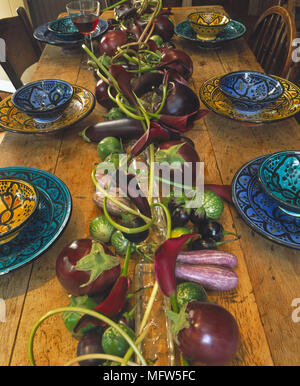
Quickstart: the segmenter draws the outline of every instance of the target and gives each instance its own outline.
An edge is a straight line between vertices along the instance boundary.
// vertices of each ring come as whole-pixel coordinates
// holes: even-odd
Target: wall
[[[24,0],[0,0],[0,18],[4,18],[13,16],[17,14],[16,9],[20,6],[24,6],[23,1]],[[0,90],[3,91],[11,92],[13,89],[11,84],[1,66],[0,68]]]

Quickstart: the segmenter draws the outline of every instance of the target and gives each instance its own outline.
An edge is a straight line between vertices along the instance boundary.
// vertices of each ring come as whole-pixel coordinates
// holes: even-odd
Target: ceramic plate
[[[44,24],[36,28],[33,35],[36,39],[44,43],[63,47],[66,46],[78,45],[83,42],[83,38],[79,40],[77,39],[73,40],[67,39],[67,40],[61,37],[58,37],[53,31],[49,30],[49,26],[52,22],[52,21]],[[106,32],[108,28],[108,24],[106,20],[99,19],[98,25],[95,30],[92,34],[93,38],[97,38],[101,35]]]
[[[291,82],[283,78],[275,77],[275,78],[279,79],[284,88],[283,95],[275,102],[271,104],[256,114],[244,114],[236,111],[232,103],[228,97],[222,93],[219,87],[219,81],[222,75],[210,79],[203,83],[200,88],[199,93],[201,100],[209,109],[222,116],[235,120],[253,123],[267,123],[289,118],[300,111],[300,88]]]
[[[0,246],[0,275],[4,275],[24,266],[38,257],[42,254],[54,243],[64,230],[70,218],[72,207],[71,197],[68,189],[62,181],[50,173],[37,169],[25,167],[9,167],[5,168],[0,168],[0,177],[8,177],[21,178],[34,184],[38,189],[40,196],[40,201],[37,213],[30,223],[26,225],[16,238],[9,242]]]
[[[236,208],[244,220],[252,229],[268,239],[282,245],[295,249],[300,249],[300,218],[288,215],[278,208],[278,204],[270,197],[265,193],[258,179],[258,171],[261,164],[267,156],[260,156],[250,161],[240,168],[233,179],[232,184],[232,198]]]
[[[82,87],[73,84],[74,91],[74,95],[70,103],[63,113],[62,116],[55,121],[48,123],[38,123],[32,118],[17,109],[11,102],[11,96],[0,102],[0,127],[8,131],[25,134],[41,134],[54,132],[65,128],[78,122],[91,113],[95,106],[95,98],[92,92]]]
[[[176,35],[181,38],[195,42],[199,47],[206,48],[214,48],[220,46],[225,42],[239,38],[244,35],[246,31],[246,27],[241,23],[235,20],[231,20],[222,32],[218,35],[216,39],[211,41],[205,41],[197,38],[196,34],[193,29],[190,25],[189,21],[186,20],[176,25],[174,30]]]

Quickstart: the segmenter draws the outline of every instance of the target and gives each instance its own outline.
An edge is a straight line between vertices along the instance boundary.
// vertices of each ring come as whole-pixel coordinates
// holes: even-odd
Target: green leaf
[[[80,259],[74,267],[72,268],[81,271],[91,271],[90,277],[87,283],[82,284],[81,287],[84,287],[88,285],[98,278],[103,272],[112,268],[119,264],[119,259],[115,256],[110,255],[105,253],[104,248],[100,242],[93,241],[91,250],[89,254]]]
[[[179,314],[170,310],[165,311],[170,319],[171,319],[172,323],[171,329],[175,342],[179,345],[178,337],[177,336],[180,331],[185,328],[189,328],[190,327],[190,323],[187,319],[186,308],[188,304],[188,302],[181,307]]]
[[[185,143],[181,143],[176,145],[172,146],[167,149],[161,149],[156,153],[155,158],[156,162],[163,163],[161,162],[166,162],[170,164],[177,162],[181,164],[185,162],[184,158],[178,153],[178,151],[184,144]]]

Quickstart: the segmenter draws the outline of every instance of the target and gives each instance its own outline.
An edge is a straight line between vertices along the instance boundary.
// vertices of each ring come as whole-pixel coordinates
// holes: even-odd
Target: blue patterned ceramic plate
[[[62,47],[77,46],[82,44],[84,38],[80,39],[71,40],[69,39],[67,40],[57,36],[54,32],[49,30],[49,26],[51,22],[48,22],[36,28],[33,35],[36,39],[44,43],[48,44]],[[93,38],[97,38],[101,35],[106,32],[108,28],[108,24],[106,20],[99,19],[98,25],[92,35]]]
[[[12,103],[10,96],[0,102],[0,126],[2,129],[16,133],[27,134],[42,134],[51,133],[68,128],[77,123],[89,115],[93,110],[95,106],[95,98],[92,92],[80,86],[73,85],[74,93],[70,103],[59,118],[56,121],[52,122],[41,123],[36,121],[31,117],[16,108]]]
[[[71,214],[72,206],[71,196],[67,187],[62,181],[53,175],[45,171],[37,169],[25,167],[9,167],[5,168],[0,168],[0,177],[9,177],[20,178],[28,181],[34,184],[38,189],[40,196],[39,208],[33,220],[20,232],[18,236],[9,242],[0,246],[0,275],[4,275],[24,266],[38,257],[42,254],[54,243],[64,230],[69,220]]]
[[[282,245],[295,249],[300,249],[300,218],[292,216],[286,214],[279,208],[277,203],[270,196],[266,194],[258,179],[258,171],[261,164],[268,156],[260,156],[250,161],[240,168],[234,177],[232,183],[232,199],[237,210],[245,221],[252,229],[268,239]]]
[[[252,123],[264,123],[273,122],[289,118],[300,112],[300,88],[288,80],[275,76],[273,77],[280,81],[284,89],[282,96],[275,102],[255,114],[248,114],[237,111],[233,103],[221,90],[219,86],[220,75],[207,80],[200,86],[199,93],[200,99],[209,109],[217,114],[234,120]]]
[[[195,42],[201,48],[214,48],[221,45],[226,42],[242,37],[246,31],[246,27],[241,23],[237,21],[233,20],[230,21],[222,32],[218,35],[216,39],[209,41],[205,41],[197,38],[196,34],[189,22],[186,20],[176,25],[174,31],[177,36],[181,38]]]

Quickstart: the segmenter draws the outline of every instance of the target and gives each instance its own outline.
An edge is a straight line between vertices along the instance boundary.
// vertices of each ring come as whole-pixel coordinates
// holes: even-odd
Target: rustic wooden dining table
[[[100,213],[92,198],[95,188],[91,178],[92,169],[99,160],[95,143],[87,143],[78,135],[79,131],[93,123],[103,120],[104,109],[97,104],[92,113],[81,122],[59,132],[41,135],[6,132],[0,146],[0,167],[21,166],[38,168],[54,174],[66,184],[72,196],[72,212],[70,220],[63,234],[46,252],[33,262],[0,278],[0,298],[4,300],[6,307],[6,319],[0,323],[0,366],[29,366],[27,350],[29,335],[34,323],[50,310],[68,305],[69,297],[58,281],[55,270],[56,259],[61,249],[74,240],[89,237],[89,221]],[[243,220],[233,205],[226,204],[220,221],[225,229],[241,234],[240,240],[219,247],[236,255],[239,262],[235,270],[239,278],[239,284],[234,290],[221,292],[211,291],[208,296],[233,314],[239,326],[241,338],[239,349],[230,366],[269,366],[300,365],[300,320],[291,316],[296,315],[300,300],[300,251],[276,244],[251,229]],[[194,142],[199,155],[205,166],[205,183],[230,184],[237,170],[248,161],[261,155],[288,149],[300,150],[299,135],[299,126],[294,118],[267,124],[246,125],[210,112],[206,117],[195,122],[194,127],[187,134]],[[173,36],[174,44],[192,57],[194,70],[190,85],[197,94],[202,83],[211,77],[236,70],[248,69],[262,71],[243,37],[225,44],[217,49],[201,49],[192,42]],[[63,324],[61,315],[55,315],[44,322],[37,332],[34,343],[34,351],[37,365],[52,366],[61,366],[76,356],[77,340],[72,337]],[[39,61],[32,80],[58,78],[94,91],[95,80],[91,72],[79,67],[85,56],[83,51],[69,56],[58,47],[47,44]],[[195,7],[172,8],[172,17],[175,24],[184,20]],[[162,340],[158,342],[160,353],[156,365],[167,365],[166,341]],[[134,275],[136,260],[131,262],[130,273]],[[107,18],[112,14],[106,11],[101,18]]]

